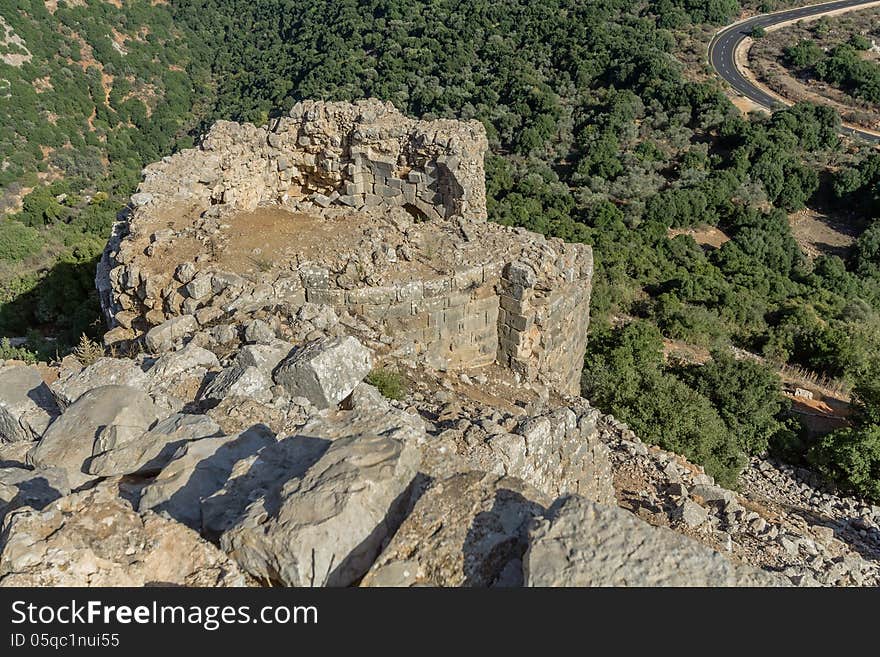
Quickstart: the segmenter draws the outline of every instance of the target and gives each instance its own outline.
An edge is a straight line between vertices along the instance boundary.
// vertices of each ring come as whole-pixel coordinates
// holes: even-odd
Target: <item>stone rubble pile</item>
[[[608,510],[616,508],[609,448],[601,441],[601,415],[581,399],[562,404],[538,384],[533,401],[493,411],[463,391],[481,387],[475,376],[466,386],[448,373],[432,370],[405,400],[391,401],[363,381],[373,354],[354,337],[322,337],[282,348],[271,322],[268,330],[240,330],[241,342],[231,350],[208,339],[209,330],[198,331],[178,350],[126,359],[103,358],[81,369],[70,358],[38,399],[51,422],[35,440],[5,440],[0,449],[0,585],[143,585],[157,583],[184,585],[395,586],[512,586],[547,583],[536,575],[545,558],[534,538],[564,500],[578,499]],[[261,387],[242,386],[221,395],[207,392],[265,345],[284,353],[247,365],[266,379]],[[779,582],[755,569],[739,570],[711,550],[697,546],[693,562],[727,563],[721,583]],[[212,413],[232,399],[239,414],[228,429]],[[193,377],[193,385],[170,403],[166,376],[179,383],[182,376]],[[4,401],[17,428],[35,408]],[[282,384],[272,380],[289,361],[312,363],[312,367],[288,368]],[[313,386],[319,403],[292,393]],[[518,396],[515,374],[510,373],[510,398]],[[333,376],[315,376],[316,361]],[[632,516],[643,533],[656,530]],[[556,559],[545,550],[548,569]]]
[[[653,525],[669,527],[728,555],[738,561],[785,575],[792,583],[801,586],[877,586],[880,582],[880,509],[823,489],[820,482],[812,473],[754,457],[740,476],[739,491],[729,490],[715,484],[711,477],[678,455],[643,444],[627,426],[608,415],[599,422],[602,442],[609,448],[619,504]]]

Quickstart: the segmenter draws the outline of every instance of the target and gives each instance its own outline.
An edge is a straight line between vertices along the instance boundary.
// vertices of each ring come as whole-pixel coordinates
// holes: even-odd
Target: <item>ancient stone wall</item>
[[[586,342],[593,263],[590,248],[487,222],[482,159],[487,143],[479,123],[410,120],[377,100],[352,104],[312,102],[296,105],[290,116],[263,127],[220,122],[209,132],[199,149],[185,151],[146,168],[144,181],[132,200],[132,214],[111,239],[99,270],[98,287],[112,329],[104,339],[109,343],[139,339],[158,326],[165,337],[271,306],[293,314],[305,303],[326,304],[355,321],[396,357],[413,359],[436,369],[468,369],[498,362],[528,380],[543,380],[564,393],[577,394]]]
[[[263,127],[222,121],[214,125],[199,147],[147,166],[135,205],[159,198],[164,201],[190,200],[223,206],[225,211],[249,211],[261,205],[279,205],[292,210],[339,205],[356,209],[367,207],[403,207],[420,216],[431,219],[458,216],[477,219],[486,219],[483,156],[488,144],[481,123],[446,120],[419,121],[402,116],[390,103],[368,100],[353,103],[299,102],[287,117],[278,118]]]

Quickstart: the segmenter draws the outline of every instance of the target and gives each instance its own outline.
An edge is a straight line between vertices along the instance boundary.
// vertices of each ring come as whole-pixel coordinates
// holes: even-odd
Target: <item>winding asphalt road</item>
[[[717,73],[736,91],[755,103],[771,110],[782,106],[779,100],[748,80],[736,66],[735,55],[737,48],[743,40],[749,36],[755,27],[769,27],[783,22],[815,16],[842,9],[856,8],[873,4],[877,0],[840,0],[831,2],[756,16],[723,29],[715,35],[709,47],[709,61]],[[880,142],[880,136],[857,129],[844,126],[841,131],[874,142]]]

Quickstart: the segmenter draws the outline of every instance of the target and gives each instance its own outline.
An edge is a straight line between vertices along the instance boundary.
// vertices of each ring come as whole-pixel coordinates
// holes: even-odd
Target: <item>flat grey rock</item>
[[[58,414],[59,410],[49,388],[44,382],[38,370],[32,367],[11,365],[0,367],[0,443],[11,442],[33,441],[39,438]]]
[[[179,448],[187,442],[213,436],[217,436],[221,433],[219,425],[206,415],[194,415],[177,413],[159,422],[147,432],[142,432],[130,440],[109,446],[109,448],[95,453],[88,466],[88,472],[95,475],[110,476],[130,474],[151,475],[159,473],[171,460]]]
[[[221,546],[242,568],[260,581],[271,581],[287,586],[348,586],[366,573],[385,541],[394,531],[400,522],[408,491],[418,468],[419,454],[414,446],[391,437],[370,433],[340,439],[332,443],[323,455],[302,477],[289,480],[276,492],[268,494],[250,506],[244,516],[221,537]]]
[[[144,433],[157,419],[157,412],[152,400],[141,390],[123,385],[108,385],[95,388],[81,395],[48,429],[41,440],[28,455],[28,461],[38,469],[57,467],[66,471],[71,488],[77,488],[97,476],[88,474],[87,469],[97,440],[107,433]]]
[[[206,438],[184,444],[151,484],[144,488],[137,508],[142,511],[149,509],[161,512],[194,529],[201,528],[201,502],[223,488],[239,462],[251,459],[263,449],[275,443],[274,435],[265,427],[257,426],[237,435]]]
[[[666,528],[652,526],[625,510],[615,506],[605,506],[574,495],[557,501],[544,518],[535,522],[530,532],[529,547],[523,561],[525,585],[542,587],[625,586],[782,586],[788,583],[776,575],[736,563],[710,548]]]

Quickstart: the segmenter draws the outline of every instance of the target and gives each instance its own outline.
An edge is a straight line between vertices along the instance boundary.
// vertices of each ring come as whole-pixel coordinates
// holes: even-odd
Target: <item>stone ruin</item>
[[[147,167],[128,219],[118,225],[99,268],[97,283],[110,330],[107,344],[147,339],[151,331],[173,332],[185,326],[205,325],[268,306],[294,311],[307,302],[328,304],[384,344],[386,353],[423,362],[436,369],[467,370],[496,362],[528,380],[540,380],[565,393],[577,394],[586,338],[593,267],[591,248],[487,222],[483,159],[488,143],[481,123],[446,120],[420,121],[404,117],[390,104],[371,100],[353,103],[301,102],[286,116],[261,127],[227,122],[216,123],[197,149],[189,149]]]
[[[85,353],[53,363],[0,362],[0,586],[188,585],[193,586],[407,586],[810,585],[816,573],[822,583],[875,584],[880,576],[866,542],[844,545],[876,527],[864,509],[858,525],[809,527],[799,514],[765,513],[679,456],[642,444],[630,429],[575,395],[586,337],[592,263],[590,249],[485,222],[481,158],[486,141],[478,124],[411,121],[377,101],[303,104],[270,129],[219,123],[200,146],[148,167],[130,214],[116,226],[96,278],[111,328],[105,336],[112,358]],[[403,382],[396,394],[367,375],[385,366]],[[836,503],[847,516],[857,507]]]

